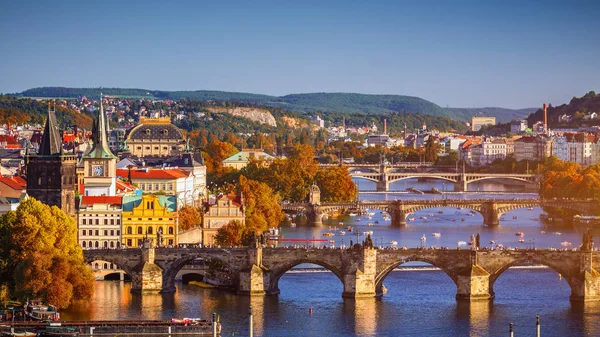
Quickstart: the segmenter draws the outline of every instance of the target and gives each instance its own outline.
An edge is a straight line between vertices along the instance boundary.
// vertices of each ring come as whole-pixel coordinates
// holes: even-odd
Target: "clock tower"
[[[107,121],[103,109],[102,95],[101,93],[99,111],[93,127],[92,133],[93,145],[92,150],[83,158],[84,166],[84,196],[116,196],[116,167],[117,157],[113,154],[109,148],[107,140]]]

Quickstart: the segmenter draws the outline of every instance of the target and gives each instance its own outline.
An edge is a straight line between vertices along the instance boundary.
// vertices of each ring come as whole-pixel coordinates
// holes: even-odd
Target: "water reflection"
[[[469,336],[475,337],[484,336],[488,336],[490,331],[490,318],[493,307],[493,301],[483,300],[485,301],[475,301],[471,302],[467,301],[457,301],[456,310],[456,314],[457,320],[468,323],[469,329]]]
[[[350,317],[354,317],[354,328],[356,335],[367,336],[376,335],[378,318],[379,300],[375,298],[360,298],[356,299],[344,299],[344,313]]]

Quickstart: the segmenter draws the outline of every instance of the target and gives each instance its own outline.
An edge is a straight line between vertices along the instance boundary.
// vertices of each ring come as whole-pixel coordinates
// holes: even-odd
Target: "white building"
[[[554,137],[552,152],[558,159],[575,163],[582,165],[591,165],[597,163],[599,159],[599,145],[595,135],[584,133],[566,133]]]
[[[119,248],[121,241],[121,225],[122,197],[118,196],[82,196],[80,203],[77,217],[78,233],[78,241],[82,248]]]

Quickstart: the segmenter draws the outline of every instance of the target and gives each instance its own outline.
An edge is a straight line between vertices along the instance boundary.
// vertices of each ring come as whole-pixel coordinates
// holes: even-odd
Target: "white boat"
[[[468,244],[464,241],[458,241],[457,244],[457,245],[461,246],[459,245],[464,245]]]
[[[369,226],[373,226],[373,223],[369,222],[368,225]]]
[[[563,246],[568,247],[566,246],[571,246],[571,242],[566,241],[562,241],[561,244]]]
[[[344,235],[347,233],[345,231],[341,231],[340,230],[339,235]]]
[[[396,246],[398,245],[398,242],[396,240],[392,240],[391,243],[391,245]]]
[[[524,233],[522,232],[516,232],[515,235],[518,236],[523,237],[524,235]]]
[[[296,223],[293,223],[293,221],[290,225],[291,228],[296,228],[297,227]]]
[[[435,232],[431,234],[433,235],[431,236],[436,237],[440,237],[441,235],[441,233]]]
[[[432,213],[428,213],[428,216],[432,217],[435,215]]]
[[[355,217],[353,216],[357,216],[357,214],[353,213],[349,213],[348,216]]]
[[[555,232],[552,234],[557,235],[562,235],[562,233],[560,232]]]

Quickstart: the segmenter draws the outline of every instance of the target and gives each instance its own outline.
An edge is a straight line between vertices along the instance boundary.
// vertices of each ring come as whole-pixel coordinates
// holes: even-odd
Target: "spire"
[[[100,98],[100,107],[93,129],[93,146],[92,150],[87,157],[98,158],[116,158],[110,150],[108,146],[107,136],[106,119],[103,108],[103,98],[101,93]]]
[[[40,147],[39,148],[38,155],[60,155],[62,148],[62,144],[55,113],[55,108],[51,109],[50,103],[48,103],[48,116],[45,125]]]

